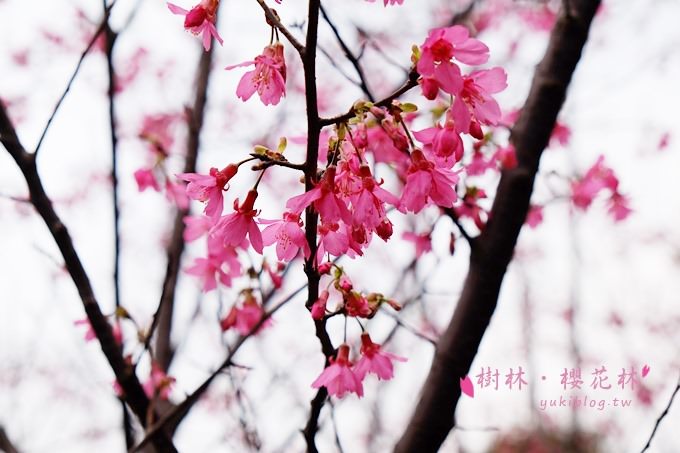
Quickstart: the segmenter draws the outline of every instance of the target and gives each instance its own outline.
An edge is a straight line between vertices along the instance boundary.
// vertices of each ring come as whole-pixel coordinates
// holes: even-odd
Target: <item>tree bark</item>
[[[454,413],[461,393],[459,379],[467,375],[495,309],[504,274],[512,257],[519,233],[526,217],[541,154],[547,145],[558,114],[566,96],[567,89],[588,37],[590,27],[600,0],[565,0],[552,33],[546,54],[537,68],[528,98],[511,135],[511,141],[515,147],[518,160],[517,167],[502,174],[487,226],[477,239],[470,256],[470,266],[463,290],[450,323],[438,343],[433,362],[414,413],[403,435],[395,447],[395,453],[436,452],[455,425]]]

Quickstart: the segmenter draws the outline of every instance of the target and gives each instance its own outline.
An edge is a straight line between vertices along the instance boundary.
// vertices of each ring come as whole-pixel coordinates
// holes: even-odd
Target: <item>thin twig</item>
[[[680,389],[680,377],[676,386],[672,394],[666,407],[657,419],[651,434],[645,446],[640,452],[643,453],[649,448],[654,437],[660,425],[661,421],[665,418],[669,411],[674,399],[676,395]]]
[[[409,74],[406,82],[392,93],[386,97],[374,103],[376,106],[383,107],[389,106],[391,102],[418,85],[419,74],[413,69]],[[321,126],[326,126],[345,122],[352,118],[356,113],[353,106],[347,113],[328,118],[321,118],[319,122]]]
[[[331,20],[322,4],[320,10],[324,19],[333,32],[346,57],[355,69],[360,80],[359,86],[371,102],[376,100],[368,86],[365,74],[358,58],[353,53],[341,36],[335,24]]]
[[[263,9],[268,22],[274,26],[286,37],[293,47],[297,50],[301,57],[305,54],[305,46],[300,43],[295,37],[281,22],[276,12],[267,6],[264,0],[256,0],[261,7]]]
[[[257,333],[260,328],[273,314],[292,300],[308,286],[303,284],[292,293],[264,314],[260,320],[256,323],[246,335],[240,336],[229,350],[227,356],[219,367],[195,390],[182,402],[164,415],[152,426],[148,429],[144,438],[138,445],[128,452],[133,453],[139,451],[146,446],[156,433],[171,425],[178,425],[188,413],[193,406],[208,389],[214,379],[220,375],[226,367],[231,366],[233,358],[244,343],[251,337]]]
[[[111,11],[117,0],[113,0],[111,4],[107,6],[100,24],[95,33],[88,43],[85,49],[81,54],[76,66],[62,94],[56,104],[51,115],[48,119],[35,148],[35,155],[39,151],[47,133],[58,111],[66,97],[74,81],[80,70],[82,64],[85,58],[101,34],[106,28]]]

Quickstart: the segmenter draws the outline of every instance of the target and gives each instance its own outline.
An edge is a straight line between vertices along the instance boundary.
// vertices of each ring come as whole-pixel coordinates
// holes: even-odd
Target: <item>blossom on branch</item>
[[[348,392],[355,393],[361,398],[363,395],[363,386],[361,381],[352,369],[349,359],[349,346],[343,343],[338,349],[336,358],[330,358],[330,365],[326,367],[316,380],[312,384],[312,388],[326,387],[329,395],[341,398]]]
[[[279,41],[265,47],[262,54],[257,56],[254,61],[248,61],[240,64],[228,66],[224,69],[229,70],[239,67],[254,65],[254,69],[244,74],[238,85],[236,93],[239,98],[246,102],[256,91],[264,105],[274,105],[278,104],[281,98],[285,96],[286,69],[283,46]]]

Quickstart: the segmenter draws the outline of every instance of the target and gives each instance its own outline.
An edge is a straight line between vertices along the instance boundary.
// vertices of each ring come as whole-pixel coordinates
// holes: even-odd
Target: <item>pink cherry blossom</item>
[[[331,255],[338,256],[345,254],[349,248],[349,238],[347,232],[347,228],[345,224],[340,225],[340,224],[333,222],[323,222],[318,225],[319,241],[317,256],[317,261],[320,261],[325,253],[330,253]]]
[[[215,168],[211,168],[208,175],[204,175],[195,173],[181,173],[176,176],[189,183],[186,188],[186,193],[189,198],[203,202],[207,201],[204,213],[211,217],[219,217],[223,209],[223,196],[222,192],[227,189],[227,184],[238,171],[238,167],[234,164],[230,164],[222,170]]]
[[[208,233],[214,225],[214,220],[206,216],[185,216],[183,220],[185,227],[183,237],[186,242],[190,242],[195,240]]]
[[[404,362],[408,359],[381,350],[381,346],[372,342],[368,333],[364,332],[361,336],[361,340],[362,344],[361,349],[362,357],[353,368],[356,375],[360,380],[364,379],[367,373],[373,373],[377,375],[380,380],[388,380],[392,378],[394,373],[393,368],[393,360]]]
[[[160,186],[154,174],[153,169],[149,168],[141,168],[134,172],[134,177],[138,186],[138,190],[141,192],[147,189],[147,188],[151,188],[156,191],[160,193]]]
[[[246,293],[245,301],[239,306],[233,306],[225,318],[222,319],[220,323],[222,330],[226,331],[234,327],[241,335],[249,335],[265,314],[263,307],[262,307],[251,293]],[[260,326],[255,333],[259,333],[263,329],[271,325],[272,321],[268,317]]]
[[[501,170],[509,170],[517,167],[518,164],[515,147],[510,143],[508,146],[503,147],[499,148],[494,154],[492,160],[496,160]]]
[[[286,207],[289,211],[299,214],[308,206],[312,203],[324,222],[336,222],[341,220],[348,224],[351,223],[351,215],[344,200],[340,198],[335,182],[335,176],[338,169],[334,166],[329,166],[326,170],[322,179],[312,190],[288,200]]]
[[[488,47],[478,40],[470,37],[468,29],[460,25],[456,25],[451,27],[431,30],[421,48],[421,55],[417,65],[418,73],[425,76],[430,76],[434,74],[436,63],[449,62],[454,58],[463,63],[471,65],[478,65],[486,63],[489,57],[489,51]]]
[[[463,87],[451,107],[451,114],[457,129],[462,133],[468,133],[471,127],[471,123],[476,122],[489,125],[497,125],[501,118],[501,111],[499,105],[491,95],[504,90],[507,86],[505,71],[499,67],[490,69],[474,71],[469,75],[463,76]]]
[[[349,345],[343,344],[338,348],[337,357],[330,359],[331,364],[323,370],[316,380],[312,383],[312,387],[317,389],[323,386],[328,390],[329,395],[340,398],[349,392],[356,393],[359,397],[363,397],[363,388],[362,383],[351,368],[351,363],[349,360]]]
[[[185,191],[185,188],[183,184],[176,184],[166,179],[165,186],[165,191],[166,199],[171,202],[175,204],[179,209],[187,209],[189,205],[189,201]]]
[[[217,10],[219,4],[219,0],[202,0],[198,5],[194,6],[190,11],[168,2],[167,4],[170,11],[174,14],[185,15],[184,28],[195,35],[202,35],[202,44],[206,51],[210,50],[212,40],[213,36],[222,46],[223,40],[219,35],[215,26]]]
[[[267,246],[277,242],[276,251],[278,259],[286,262],[290,261],[297,256],[298,252],[302,249],[304,257],[308,258],[311,252],[302,227],[302,222],[299,214],[285,212],[282,220],[268,220],[260,219],[259,224],[269,224],[262,232],[263,244]]]
[[[486,198],[485,190],[474,187],[468,187],[462,201],[461,205],[454,207],[454,212],[461,218],[466,217],[472,219],[479,230],[483,230],[485,226],[486,222],[481,214],[486,214],[486,212],[483,208],[479,206],[478,201],[483,198]]]
[[[228,287],[232,285],[232,279],[241,275],[242,270],[236,250],[232,247],[222,247],[219,254],[209,253],[207,258],[196,258],[193,265],[184,271],[188,274],[201,278],[203,282],[202,291],[205,292],[211,291],[217,287],[217,281]]]
[[[286,69],[283,46],[279,41],[264,48],[263,53],[257,56],[254,61],[249,61],[236,65],[227,66],[225,69],[230,70],[237,67],[254,65],[255,68],[243,75],[238,85],[236,93],[239,98],[246,102],[256,91],[264,105],[275,105],[279,103],[281,97],[285,96]]]
[[[228,215],[222,216],[211,231],[211,235],[221,239],[225,246],[237,247],[242,245],[245,238],[248,236],[250,243],[255,251],[261,254],[263,247],[262,236],[258,226],[254,219],[258,212],[254,210],[254,203],[258,194],[256,190],[250,190],[241,206],[238,205],[238,198],[234,202],[234,212]]]
[[[439,165],[451,168],[454,164],[462,159],[464,150],[462,141],[459,134],[455,129],[453,121],[447,120],[444,127],[437,125],[434,127],[412,132],[414,136],[418,141],[424,144],[424,151],[436,161]]]
[[[143,385],[144,392],[146,393],[147,397],[152,398],[157,395],[159,397],[164,400],[168,399],[170,393],[175,382],[175,378],[167,375],[156,362],[152,363],[152,367],[149,378]]]
[[[353,223],[356,225],[361,225],[372,230],[377,228],[381,224],[385,218],[385,211],[384,204],[388,203],[394,206],[399,206],[399,199],[391,193],[380,187],[381,182],[379,183],[374,179],[368,166],[363,164],[359,170],[359,174],[361,185],[358,191],[351,196],[353,210],[352,211]]]
[[[412,152],[411,156],[412,162],[409,168],[401,200],[401,205],[402,209],[416,213],[420,212],[425,206],[430,198],[434,204],[444,207],[450,207],[457,199],[457,195],[454,188],[458,180],[458,175],[450,170],[436,167],[435,164],[426,159],[422,151],[417,149]]]

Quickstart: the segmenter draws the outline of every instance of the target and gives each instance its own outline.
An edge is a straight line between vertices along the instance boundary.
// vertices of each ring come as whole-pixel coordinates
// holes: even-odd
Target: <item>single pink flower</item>
[[[407,359],[381,350],[381,346],[372,342],[368,333],[364,332],[361,336],[361,340],[362,344],[361,349],[362,357],[353,368],[356,375],[360,380],[364,379],[367,373],[373,373],[377,375],[380,380],[390,380],[393,376],[393,361],[407,362]]]
[[[409,168],[401,200],[401,209],[417,213],[423,209],[429,200],[438,206],[449,207],[458,199],[454,188],[458,181],[457,174],[447,169],[439,168],[433,163],[426,159],[422,151],[415,149],[411,155],[412,162]]]
[[[425,76],[429,76],[434,74],[436,64],[449,62],[454,58],[463,63],[471,65],[478,65],[486,63],[489,57],[489,51],[488,47],[478,40],[470,37],[468,29],[460,25],[456,25],[451,27],[431,30],[421,48],[421,55],[417,65],[418,73]]]
[[[316,380],[312,383],[312,387],[317,389],[323,386],[327,388],[329,395],[340,398],[349,392],[356,393],[359,397],[363,397],[363,388],[362,383],[351,368],[351,363],[349,360],[349,345],[343,344],[338,348],[337,357],[330,359],[331,364],[323,370]]]
[[[151,188],[156,191],[160,193],[160,186],[154,174],[153,169],[149,168],[141,168],[134,172],[134,177],[138,186],[138,190],[141,192],[147,189],[147,188]]]
[[[219,0],[202,0],[199,4],[195,6],[190,10],[186,10],[172,3],[167,3],[169,10],[174,14],[185,15],[184,28],[195,35],[202,35],[202,43],[206,51],[210,50],[211,44],[213,36],[222,46],[223,40],[219,35],[215,26],[217,10],[219,4]]]
[[[234,213],[228,215],[222,216],[215,226],[211,231],[211,235],[221,239],[224,245],[234,247],[241,246],[247,235],[254,250],[258,253],[262,254],[263,245],[261,233],[257,224],[254,219],[258,212],[254,208],[254,203],[258,194],[256,190],[250,190],[241,206],[238,205],[238,198],[234,202]]]
[[[344,295],[344,309],[346,316],[355,317],[367,318],[374,313],[370,306],[366,297],[355,291],[347,291]]]
[[[286,69],[283,45],[279,42],[276,43],[265,47],[263,53],[257,56],[254,61],[249,61],[236,65],[227,66],[225,69],[230,70],[237,67],[255,65],[254,69],[244,74],[239,83],[236,92],[237,96],[244,101],[247,101],[256,91],[264,105],[275,105],[279,103],[281,97],[285,96]]]
[[[388,203],[394,206],[399,206],[399,199],[391,193],[380,187],[381,182],[377,182],[373,177],[369,168],[367,165],[362,165],[359,170],[359,175],[361,184],[359,190],[350,197],[352,201],[352,211],[353,223],[356,225],[361,225],[369,229],[374,230],[382,223],[386,216],[384,204]]]
[[[337,169],[335,166],[329,166],[326,170],[322,179],[312,190],[288,200],[286,207],[289,211],[299,214],[308,206],[313,203],[314,207],[321,217],[322,221],[327,222],[337,222],[341,220],[347,224],[351,223],[351,215],[344,200],[340,198],[335,182],[335,177]]]
[[[501,111],[497,102],[491,95],[499,92],[507,88],[506,73],[501,67],[491,69],[474,71],[469,75],[463,76],[463,86],[456,98],[451,108],[451,114],[455,125],[459,132],[464,133],[470,132],[472,123],[477,122],[483,124],[495,126],[501,119]]]
[[[308,258],[311,252],[302,227],[302,222],[299,214],[285,212],[282,220],[268,220],[260,219],[259,223],[268,225],[262,232],[263,245],[267,246],[277,242],[276,251],[279,260],[287,262],[295,258],[300,250],[302,249],[304,257]]]
[[[206,203],[205,214],[211,217],[219,217],[223,209],[223,191],[228,189],[227,184],[239,170],[236,164],[230,164],[222,170],[215,168],[211,168],[208,175],[204,175],[195,173],[183,173],[175,175],[179,178],[187,182],[186,193],[189,198]]]
[[[481,214],[486,214],[486,212],[478,203],[481,198],[486,198],[485,190],[474,187],[468,187],[466,193],[463,198],[461,205],[454,207],[454,211],[460,218],[467,217],[473,220],[476,226],[480,231],[484,229],[486,222]]]
[[[572,182],[572,201],[576,207],[584,210],[589,207],[593,200],[601,190],[607,189],[614,193],[618,191],[618,179],[611,168],[604,163],[604,156],[600,155],[594,164],[581,179]]]
[[[464,149],[461,138],[452,121],[448,119],[443,127],[439,125],[419,131],[414,131],[413,134],[416,139],[425,145],[424,150],[440,165],[450,168],[463,157]]]

